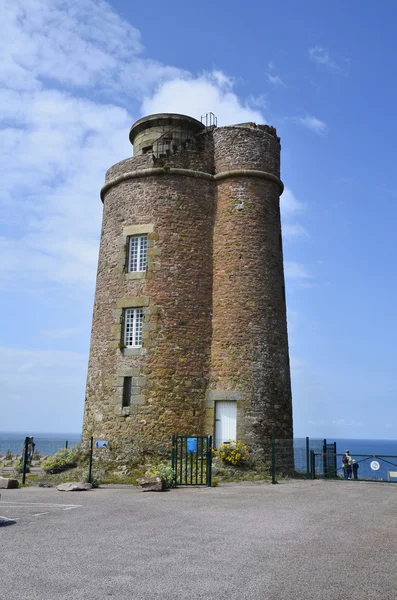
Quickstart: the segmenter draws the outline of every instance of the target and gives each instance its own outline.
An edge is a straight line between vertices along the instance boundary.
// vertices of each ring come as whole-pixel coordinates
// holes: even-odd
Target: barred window
[[[127,348],[136,347],[142,347],[142,336],[143,314],[143,308],[129,308],[125,309],[124,316],[124,343]]]
[[[147,257],[147,235],[139,236],[131,236],[129,239],[128,266],[128,272],[142,272],[146,271]]]

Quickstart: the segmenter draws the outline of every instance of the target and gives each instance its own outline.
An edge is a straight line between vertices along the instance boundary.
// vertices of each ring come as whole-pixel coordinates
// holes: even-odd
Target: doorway
[[[234,401],[217,401],[215,404],[215,447],[219,448],[220,444],[231,441],[236,441],[237,403]]]

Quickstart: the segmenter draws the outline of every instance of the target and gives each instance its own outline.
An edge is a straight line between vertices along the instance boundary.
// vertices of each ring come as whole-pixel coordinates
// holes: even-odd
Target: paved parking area
[[[55,489],[29,488],[1,491],[0,515],[18,520],[15,525],[0,528],[0,597],[9,600],[75,600],[134,599],[221,599],[240,600],[258,598],[262,600],[394,600],[397,596],[395,578],[397,559],[397,485],[358,482],[291,481],[273,486],[269,484],[226,484],[216,488],[180,489],[165,493],[144,493],[134,487],[106,488],[78,493],[62,493]]]
[[[61,511],[69,510],[73,510],[82,506],[79,504],[69,504],[57,502],[41,502],[36,500],[30,501],[16,499],[14,500],[4,498],[4,500],[0,499],[0,516],[15,520],[24,524],[28,521],[37,517],[47,515]],[[7,494],[3,494],[4,497]]]

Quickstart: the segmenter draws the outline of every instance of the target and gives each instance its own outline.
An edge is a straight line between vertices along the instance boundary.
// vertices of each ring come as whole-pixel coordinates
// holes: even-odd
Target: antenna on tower
[[[206,127],[215,126],[217,126],[217,118],[213,112],[208,112],[210,113],[207,113],[203,116],[201,116],[201,123],[205,124]]]

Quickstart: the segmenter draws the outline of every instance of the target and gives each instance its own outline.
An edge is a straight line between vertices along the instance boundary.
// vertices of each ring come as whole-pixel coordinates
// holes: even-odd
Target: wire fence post
[[[315,480],[315,454],[313,450],[310,450],[310,454],[311,472],[311,479]]]
[[[65,449],[68,449],[68,440],[66,440],[65,445]]]
[[[23,457],[23,461],[22,480],[22,484],[25,484],[26,478],[26,474],[28,458],[28,451],[29,437],[26,437],[25,440]]]
[[[272,451],[271,460],[271,468],[272,484],[276,484],[276,472],[275,464],[276,466],[275,447],[275,438],[276,437],[272,436],[271,447]]]
[[[311,477],[310,476],[310,446],[309,437],[306,437],[306,470],[307,478]]]
[[[207,475],[207,487],[211,487],[212,485],[212,436],[208,436],[207,441],[207,465],[206,469]]]
[[[92,483],[92,471],[93,451],[93,436],[91,436],[90,443],[89,463],[88,479],[88,483]]]

